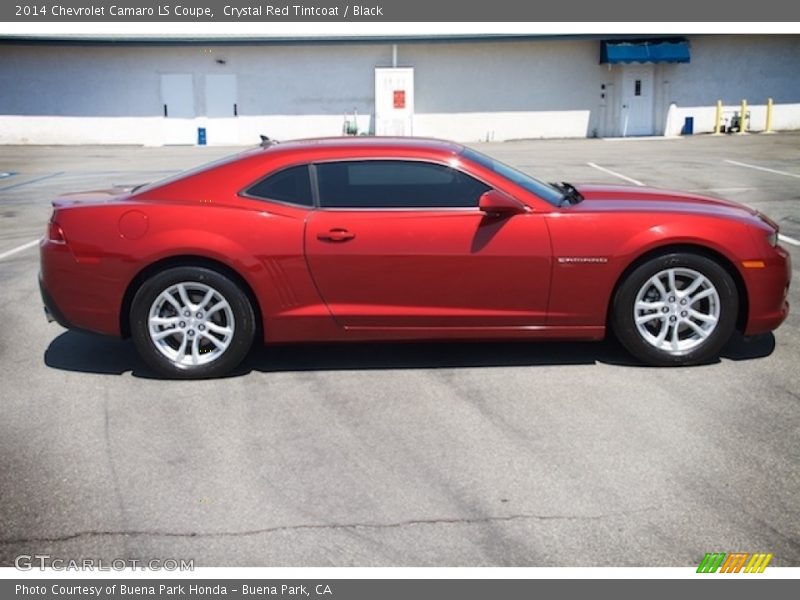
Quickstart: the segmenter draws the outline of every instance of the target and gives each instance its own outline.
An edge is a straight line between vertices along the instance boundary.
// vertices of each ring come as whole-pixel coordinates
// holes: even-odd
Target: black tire
[[[641,264],[628,274],[617,290],[611,312],[612,330],[623,346],[635,357],[646,364],[658,366],[672,366],[702,364],[716,358],[733,333],[737,320],[739,300],[736,285],[730,274],[715,260],[702,255],[685,252],[675,252],[655,257]],[[700,281],[697,291],[685,296],[680,292],[689,291],[691,284]],[[640,308],[646,304],[637,305],[637,297],[643,302],[651,303],[660,308]],[[673,293],[669,285],[671,271],[677,293]],[[666,295],[655,285],[655,278],[660,281]],[[691,300],[702,293],[707,296],[698,300]],[[637,326],[637,315],[643,322]],[[659,339],[662,332],[667,334],[664,339]],[[702,313],[703,320],[694,316]],[[673,342],[673,334],[677,335],[677,341]]]
[[[172,378],[191,379],[223,376],[238,366],[250,350],[256,331],[254,311],[249,298],[235,282],[217,271],[203,267],[186,266],[171,268],[157,273],[142,284],[133,299],[130,314],[131,334],[137,350],[146,363],[159,374]],[[180,288],[197,311],[192,310],[181,301]],[[151,310],[158,321],[180,321],[166,325],[151,323]],[[200,305],[208,292],[207,314]],[[159,334],[164,334],[162,341],[153,340]],[[177,305],[166,298],[165,291]]]

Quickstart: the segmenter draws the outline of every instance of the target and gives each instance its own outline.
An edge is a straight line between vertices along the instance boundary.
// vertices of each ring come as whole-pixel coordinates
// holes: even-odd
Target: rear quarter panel
[[[121,334],[120,317],[126,292],[140,273],[161,261],[182,258],[189,259],[198,257],[222,263],[240,275],[251,289],[259,304],[266,330],[281,338],[282,323],[289,316],[306,314],[328,319],[329,315],[321,301],[308,274],[303,249],[303,235],[306,211],[252,200],[234,199],[229,203],[207,202],[181,202],[159,203],[144,201],[120,202],[103,205],[63,207],[57,217],[68,239],[68,247],[46,249],[48,256],[43,261],[43,275],[56,297],[71,299],[63,310],[76,327],[117,335]],[[136,239],[125,236],[119,223],[133,212],[143,214],[147,224],[145,233]]]

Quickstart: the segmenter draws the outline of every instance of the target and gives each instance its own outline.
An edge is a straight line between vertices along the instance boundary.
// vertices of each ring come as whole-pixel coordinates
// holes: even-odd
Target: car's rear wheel
[[[255,320],[253,308],[247,296],[235,282],[218,272],[207,268],[187,266],[172,268],[158,273],[144,282],[133,299],[130,316],[132,336],[138,351],[147,364],[160,374],[180,378],[204,378],[224,375],[241,363],[251,347],[255,331]]]
[[[635,268],[622,283],[617,292],[612,310],[612,327],[617,337],[630,353],[647,364],[658,365],[686,365],[702,363],[716,357],[734,331],[738,310],[738,293],[731,275],[716,261],[705,256],[690,253],[676,252],[655,257]]]

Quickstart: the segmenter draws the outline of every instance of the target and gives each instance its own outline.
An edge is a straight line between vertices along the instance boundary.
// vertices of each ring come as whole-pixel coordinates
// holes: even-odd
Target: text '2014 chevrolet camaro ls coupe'
[[[653,365],[689,365],[714,359],[736,328],[747,336],[776,329],[787,316],[791,266],[787,252],[778,245],[778,227],[767,217],[740,204],[702,196],[642,187],[546,184],[474,150],[450,142],[404,138],[333,138],[270,144],[142,188],[67,195],[57,199],[41,248],[40,288],[48,314],[64,326],[131,338],[145,361],[160,374],[175,377],[208,377],[226,374],[243,360],[257,335],[267,343],[376,340],[521,339],[601,340],[609,329],[636,358]]]

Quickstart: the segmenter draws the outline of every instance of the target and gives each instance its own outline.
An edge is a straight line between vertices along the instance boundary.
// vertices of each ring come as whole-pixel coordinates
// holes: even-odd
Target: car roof
[[[331,150],[358,149],[358,150],[379,149],[415,150],[434,151],[452,154],[460,153],[463,149],[462,145],[450,141],[430,138],[412,137],[364,136],[341,136],[337,137],[314,138],[294,140],[266,144],[266,149],[271,151],[278,150],[295,151],[304,149]]]
[[[443,156],[460,154],[464,150],[463,146],[451,141],[429,138],[374,136],[342,136],[340,137],[310,138],[285,141],[265,140],[260,147],[252,148],[217,160],[171,176],[165,179],[151,183],[135,191],[136,197],[146,197],[157,189],[161,194],[166,187],[178,185],[204,177],[216,177],[220,169],[237,168],[243,164],[249,163],[260,168],[262,161],[290,157],[296,154],[305,154],[305,160],[314,160],[329,153],[347,157],[349,150],[353,155],[360,154],[368,156],[385,153],[392,155]]]

